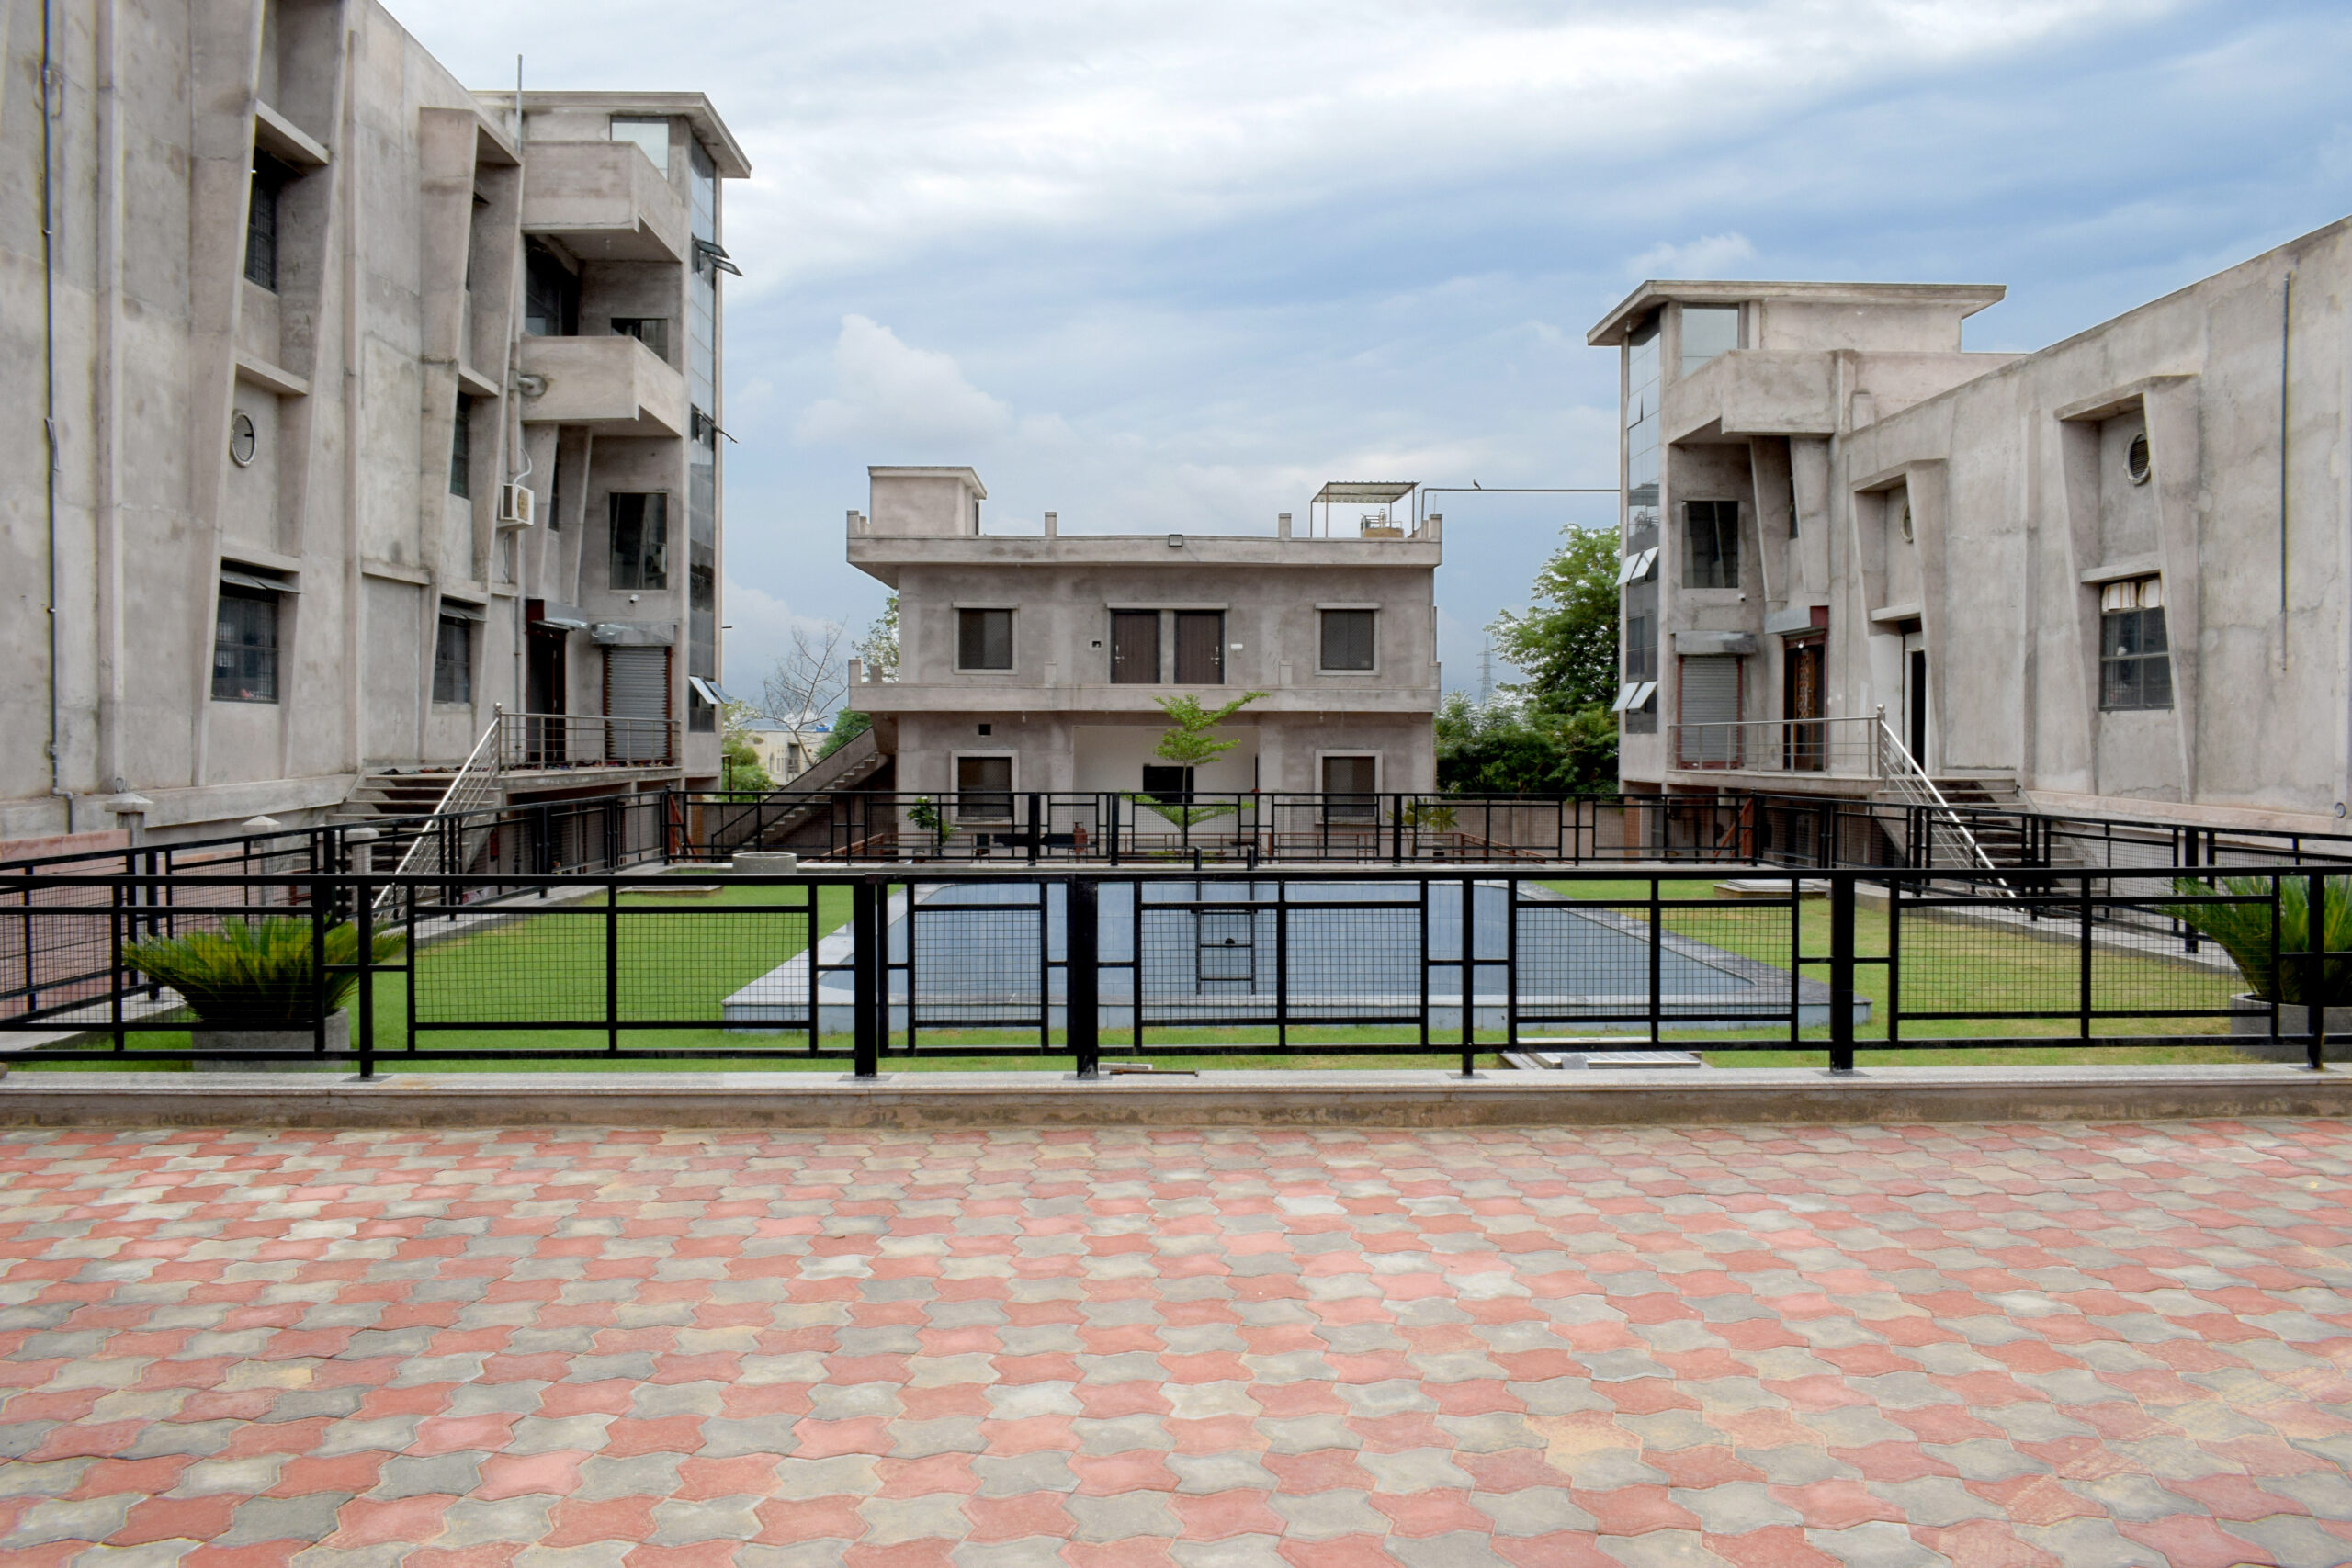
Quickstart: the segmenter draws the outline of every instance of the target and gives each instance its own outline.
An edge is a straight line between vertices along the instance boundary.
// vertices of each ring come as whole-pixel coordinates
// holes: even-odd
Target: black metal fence
[[[2199,864],[2133,872],[2052,872],[2029,889],[2001,878],[1848,869],[1745,876],[1719,888],[1720,870],[1415,866],[1319,872],[971,868],[777,877],[573,875],[398,879],[340,873],[0,877],[38,952],[77,953],[73,983],[6,998],[0,1029],[54,1037],[19,1063],[138,1066],[315,1062],[361,1072],[451,1063],[846,1063],[859,1076],[933,1059],[1057,1058],[1082,1077],[1146,1052],[1197,1058],[1434,1057],[1471,1069],[1478,1055],[1540,1048],[1567,1032],[1637,1046],[1822,1052],[1832,1069],[1851,1068],[1856,1049],[2244,1044],[2322,1060],[2325,1009],[2280,1006],[2280,994],[2317,999],[2352,980],[2352,955],[2324,952],[2324,922],[2300,919],[2329,897],[2323,872],[2275,867],[2227,881]],[[195,936],[265,911],[298,924],[303,992],[295,1043],[210,1032],[139,957],[141,941]],[[2223,931],[2270,983],[2261,1001],[2212,934]],[[330,992],[350,991],[345,1049]],[[358,937],[348,959],[329,957],[337,931]]]

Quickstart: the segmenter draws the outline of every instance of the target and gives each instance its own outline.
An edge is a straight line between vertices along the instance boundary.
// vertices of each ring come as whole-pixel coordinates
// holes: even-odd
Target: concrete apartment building
[[[983,531],[981,479],[970,468],[870,468],[870,513],[848,514],[848,560],[899,592],[900,646],[897,679],[854,685],[849,705],[873,714],[877,748],[891,760],[898,792],[975,795],[985,811],[999,792],[1311,792],[1346,795],[1434,788],[1433,716],[1440,696],[1433,604],[1440,519],[1417,526],[1350,524],[1335,536],[1300,536],[1283,517],[1274,536],[1193,534],[1062,535],[1050,513],[1040,534]],[[1219,728],[1238,745],[1186,780],[1150,754],[1169,723],[1156,698],[1189,692],[1212,709],[1251,689],[1266,694]],[[1359,490],[1408,492],[1410,486],[1326,487],[1342,507]]]
[[[6,96],[0,96],[0,327],[10,368],[1,570],[18,597],[0,705],[0,839],[112,829],[129,794],[154,839],[218,833],[260,813],[292,827],[384,801],[390,779],[469,756],[494,713],[555,716],[512,727],[506,799],[548,799],[716,779],[721,538],[722,182],[749,174],[740,148],[701,95],[469,91],[370,0],[108,0],[73,8],[7,0]]]
[[[2002,298],[1998,287],[1697,282],[1645,282],[1592,329],[1588,341],[1621,353],[1624,495],[1621,776],[1627,790],[1875,793],[1862,721],[1878,714],[1950,795],[2207,825],[2338,830],[2352,791],[2352,457],[2346,391],[2352,220],[2346,220],[2032,355],[1962,353],[1962,321]]]

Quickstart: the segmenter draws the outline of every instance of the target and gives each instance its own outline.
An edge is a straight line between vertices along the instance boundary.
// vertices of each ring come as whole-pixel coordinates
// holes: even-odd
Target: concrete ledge
[[[1183,1078],[1125,1076],[1085,1082],[1054,1072],[896,1072],[865,1084],[834,1073],[398,1074],[364,1083],[354,1076],[16,1072],[0,1081],[0,1125],[326,1127],[505,1126],[758,1127],[866,1129],[993,1126],[1407,1126],[1802,1123],[2188,1119],[2352,1115],[2352,1070],[2256,1065],[2151,1067],[1880,1068],[1837,1077],[1821,1069],[1620,1070],[1606,1074],[1487,1073],[1467,1080],[1443,1071],[1227,1071]]]

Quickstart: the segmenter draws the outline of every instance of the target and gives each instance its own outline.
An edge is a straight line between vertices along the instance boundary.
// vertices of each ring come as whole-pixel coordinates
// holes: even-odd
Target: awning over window
[[[221,582],[228,585],[276,593],[291,593],[299,591],[293,583],[281,578],[262,575],[248,570],[224,565],[220,573]]]
[[[1625,682],[1622,685],[1611,708],[1613,712],[1639,711],[1646,705],[1657,690],[1657,682]]]
[[[479,623],[486,620],[486,612],[482,605],[444,597],[440,602],[439,614],[442,618]]]
[[[675,623],[600,622],[591,626],[592,641],[602,646],[673,646],[676,641],[677,627]]]
[[[1616,585],[1623,587],[1630,582],[1646,580],[1655,566],[1659,551],[1654,547],[1623,558]]]
[[[691,675],[687,677],[688,685],[708,705],[715,707],[723,705],[730,700],[716,682],[703,678]]]
[[[528,624],[531,628],[563,633],[588,630],[591,625],[584,613],[576,606],[551,601],[542,602],[541,614]]]

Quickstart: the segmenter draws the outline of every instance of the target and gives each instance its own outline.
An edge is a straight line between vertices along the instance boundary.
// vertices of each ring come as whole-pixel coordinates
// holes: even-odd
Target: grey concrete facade
[[[1779,720],[1884,716],[1930,775],[2048,808],[2222,826],[2338,831],[2352,782],[2352,400],[2348,394],[2352,221],[2346,220],[2030,355],[1961,353],[1960,320],[2002,297],[1998,288],[1704,282],[1645,284],[1591,330],[1589,342],[1619,349],[1624,379],[1625,701],[1655,680],[1654,713],[1627,713],[1620,764],[1626,788],[1869,792],[1835,723],[1804,729]],[[1736,581],[1705,560],[1713,503],[1736,506]],[[2118,658],[2160,633],[2163,660]],[[1735,702],[1742,732],[1708,732]]]
[[[370,771],[452,762],[470,751],[494,708],[602,715],[607,648],[667,646],[666,713],[683,723],[672,778],[716,776],[717,732],[695,729],[695,675],[716,681],[720,554],[717,262],[722,181],[748,174],[740,150],[700,95],[469,92],[372,0],[107,0],[78,7],[6,0],[0,33],[0,325],[10,447],[0,460],[0,569],[16,597],[0,692],[0,839],[113,829],[112,797],[135,791],[158,838],[200,836],[264,812],[291,826],[320,819]],[[665,493],[672,542],[661,583],[620,592],[609,582],[609,494]],[[275,637],[275,656],[221,682],[215,662],[233,614]],[[534,268],[569,277],[570,313],[531,324]],[[617,334],[613,320],[667,321],[650,343]]]
[[[1434,788],[1433,717],[1439,697],[1432,584],[1441,552],[1437,519],[1402,537],[982,532],[983,486],[971,468],[872,468],[868,513],[848,514],[848,560],[899,592],[901,647],[896,680],[854,685],[848,705],[873,714],[882,749],[895,754],[900,793],[953,792],[962,759],[1007,758],[1015,792],[1136,792],[1168,719],[1154,699],[1189,692],[1212,709],[1251,689],[1266,694],[1219,729],[1240,743],[1195,775],[1200,792],[1321,792],[1330,759],[1367,759],[1378,791],[1426,791]],[[1012,611],[1010,651],[1002,668],[969,668],[961,661],[961,614],[984,610]],[[1371,667],[1325,668],[1324,612],[1371,615]],[[1114,679],[1114,616],[1150,615],[1158,669]],[[1211,680],[1180,667],[1177,616],[1216,616],[1217,669]]]

